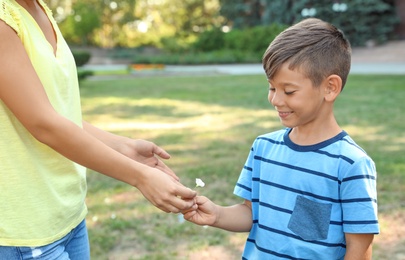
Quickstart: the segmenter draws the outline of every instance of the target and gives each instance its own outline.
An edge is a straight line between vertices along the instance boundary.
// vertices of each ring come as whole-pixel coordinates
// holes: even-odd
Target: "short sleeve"
[[[374,162],[368,157],[363,157],[355,162],[342,181],[340,192],[343,212],[343,224],[344,232],[351,233],[372,233],[376,234],[379,233],[379,229],[377,213],[377,197],[376,180],[377,176]]]
[[[0,0],[0,20],[4,21],[7,25],[8,25],[16,32],[18,36],[21,36],[19,26],[21,21],[19,12],[18,7],[11,3],[13,1],[4,0]]]
[[[234,189],[234,194],[247,200],[252,200],[252,184],[253,186],[252,180],[253,176],[252,176],[254,156],[254,145],[253,145],[247,159]]]

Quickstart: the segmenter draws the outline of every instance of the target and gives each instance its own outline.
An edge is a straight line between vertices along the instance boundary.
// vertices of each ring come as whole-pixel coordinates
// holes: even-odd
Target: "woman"
[[[142,140],[134,140],[105,132],[87,123],[82,121],[77,73],[73,57],[50,11],[42,0],[0,0],[0,161],[0,259],[29,259],[33,257],[44,257],[41,259],[89,259],[89,252],[87,234],[84,218],[87,212],[85,203],[86,185],[85,175],[86,167],[136,187],[153,205],[166,212],[178,212],[195,207],[193,199],[196,193],[180,184],[177,177],[156,155],[164,159],[169,159],[169,154],[153,143]]]

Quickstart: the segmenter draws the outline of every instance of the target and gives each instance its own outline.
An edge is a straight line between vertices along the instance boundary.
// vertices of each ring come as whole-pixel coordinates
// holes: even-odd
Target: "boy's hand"
[[[187,211],[182,211],[183,215],[186,220],[199,225],[208,225],[212,226],[216,221],[218,217],[218,211],[216,205],[206,197],[204,196],[197,196],[195,199],[197,206],[196,210],[193,208]]]

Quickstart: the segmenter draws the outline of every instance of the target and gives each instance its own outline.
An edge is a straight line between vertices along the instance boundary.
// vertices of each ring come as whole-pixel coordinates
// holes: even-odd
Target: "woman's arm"
[[[0,21],[0,98],[16,117],[36,139],[45,144],[64,156],[84,166],[131,185],[139,189],[146,198],[157,207],[166,212],[177,212],[192,207],[195,192],[185,187],[168,175],[154,168],[147,166],[119,153],[72,122],[58,114],[53,108],[37,75],[20,40],[14,31],[2,21]]]

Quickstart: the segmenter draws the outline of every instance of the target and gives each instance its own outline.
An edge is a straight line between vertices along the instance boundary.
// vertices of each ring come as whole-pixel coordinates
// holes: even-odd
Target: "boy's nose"
[[[276,107],[277,106],[281,106],[281,105],[283,101],[282,102],[282,98],[279,94],[273,93],[269,95],[269,101],[272,105]]]

